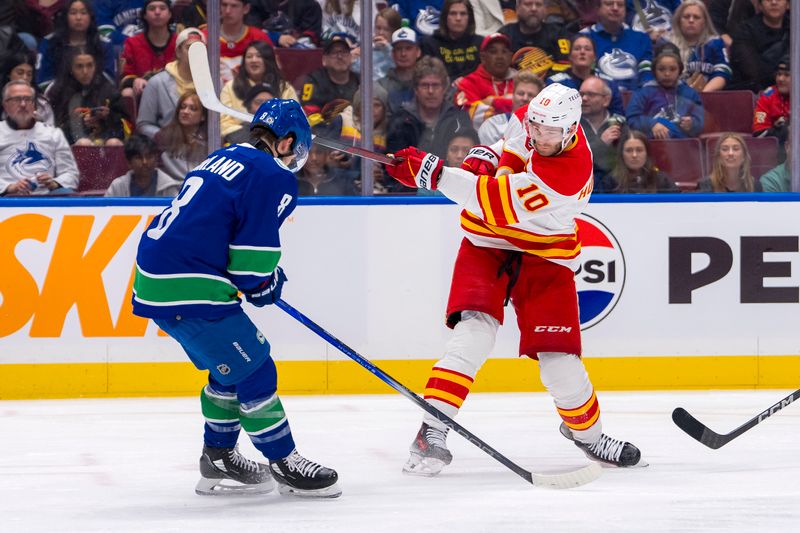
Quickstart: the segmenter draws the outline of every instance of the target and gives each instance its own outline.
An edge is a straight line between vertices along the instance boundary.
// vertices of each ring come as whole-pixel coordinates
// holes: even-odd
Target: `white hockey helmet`
[[[564,148],[574,134],[581,117],[581,96],[577,90],[558,83],[554,83],[547,86],[536,96],[532,99],[528,106],[527,116],[529,123],[538,123],[546,126],[561,127],[563,134],[561,147]]]

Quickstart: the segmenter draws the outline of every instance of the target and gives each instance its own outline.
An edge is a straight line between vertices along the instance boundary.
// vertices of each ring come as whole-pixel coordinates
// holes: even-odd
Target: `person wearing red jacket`
[[[148,79],[164,68],[167,64],[175,59],[175,44],[177,36],[170,28],[170,23],[172,16],[171,8],[168,0],[145,0],[141,13],[141,19],[144,30],[126,39],[121,57],[121,67],[122,79],[120,85],[122,96],[132,96],[138,98],[143,91]]]
[[[790,101],[791,89],[790,58],[786,56],[779,62],[775,76],[775,84],[766,89],[758,98],[755,107],[752,130],[754,136],[773,136],[778,138],[781,144],[785,143],[787,134],[791,108]]]
[[[505,34],[495,33],[485,37],[481,43],[480,52],[481,63],[476,70],[456,81],[455,85],[457,90],[455,97],[455,104],[468,112],[473,122],[473,126],[478,129],[485,120],[494,115],[512,111],[512,96],[514,85],[513,79],[516,71],[511,68],[512,59],[511,44],[509,39]]]

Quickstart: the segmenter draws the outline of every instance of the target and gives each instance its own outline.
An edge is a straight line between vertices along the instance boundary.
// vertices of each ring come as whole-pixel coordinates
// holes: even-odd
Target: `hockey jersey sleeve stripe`
[[[136,299],[143,303],[158,306],[181,305],[201,303],[220,304],[238,303],[238,290],[228,279],[204,274],[180,274],[158,275],[148,273],[144,271],[137,265],[134,282],[134,291]]]
[[[229,257],[227,269],[228,272],[235,275],[249,275],[263,277],[270,275],[274,270],[278,263],[281,256],[281,251],[279,248],[255,247],[236,245],[229,245]]]
[[[498,178],[484,175],[479,177],[476,185],[478,192],[478,202],[484,215],[484,219],[490,224],[494,225],[507,226],[519,222],[512,205],[509,180],[505,175]]]
[[[525,168],[525,157],[522,155],[512,150],[505,146],[502,152],[498,165],[498,169],[497,173],[511,174],[523,172]],[[508,168],[508,173],[504,170]],[[502,168],[504,172],[500,172]]]

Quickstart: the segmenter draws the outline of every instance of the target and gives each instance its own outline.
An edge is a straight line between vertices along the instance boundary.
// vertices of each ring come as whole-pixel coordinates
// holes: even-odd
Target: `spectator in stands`
[[[758,0],[761,13],[740,24],[733,36],[733,42],[731,46],[731,66],[733,70],[733,79],[730,88],[751,90],[756,93],[772,84],[774,73],[780,60],[789,53],[789,43],[790,23],[788,14],[789,0]]]
[[[0,195],[31,195],[68,193],[77,189],[79,177],[77,167],[69,145],[61,129],[36,121],[35,116],[36,94],[32,86],[24,80],[14,80],[5,85],[2,91],[3,110],[7,118],[0,125]]]
[[[570,42],[570,67],[563,71],[552,74],[545,81],[546,85],[557,83],[579,90],[584,80],[591,76],[604,77],[596,68],[596,53],[595,44],[590,36],[583,34],[576,34]],[[610,79],[604,78],[612,94],[610,112],[618,114],[624,114],[624,108],[619,86],[616,82]]]
[[[309,74],[302,85],[301,102],[308,115],[320,111],[326,103],[339,99],[351,102],[354,94],[359,85],[359,77],[350,70],[352,62],[351,48],[353,43],[346,34],[335,34],[325,43],[323,51],[323,66]]]
[[[389,69],[394,66],[392,55],[392,37],[393,33],[401,28],[402,24],[402,18],[396,10],[387,7],[379,11],[375,18],[372,51],[373,81],[377,82],[386,76]],[[354,59],[351,69],[356,74],[360,73],[361,65],[361,47],[357,46],[352,51]]]
[[[683,0],[626,0],[626,21],[632,29],[644,32],[648,34],[652,43],[658,42],[662,37],[673,29],[672,21],[674,12]],[[640,2],[640,10],[636,9],[636,1]]]
[[[346,35],[351,42],[357,43],[360,33],[360,26],[354,17],[354,10],[355,0],[324,0],[323,4],[322,25],[322,41],[330,40],[333,35],[340,34]]]
[[[478,133],[480,144],[487,145],[493,144],[504,137],[505,132],[512,114],[520,108],[527,105],[543,88],[544,84],[540,78],[534,74],[526,71],[527,72],[518,72],[514,80],[514,90],[512,94],[512,108],[510,112],[495,115],[486,120],[479,128]]]
[[[275,89],[270,85],[259,83],[249,88],[243,102],[245,109],[251,114],[255,115],[260,105],[275,96]],[[240,127],[227,135],[223,139],[226,144],[236,144],[250,142],[251,138],[249,128],[249,124],[240,123]]]
[[[787,54],[778,64],[774,77],[775,83],[764,91],[757,99],[754,112],[753,125],[753,135],[759,137],[770,136],[777,137],[781,144],[785,143],[788,134],[791,109],[790,99],[791,95],[791,86],[790,59]]]
[[[483,39],[480,53],[481,63],[476,70],[456,81],[455,85],[457,90],[455,97],[456,105],[468,111],[472,119],[474,128],[479,128],[484,121],[495,114],[510,112],[512,108],[512,96],[516,71],[510,67],[512,56],[509,39],[505,34],[497,33],[488,36]]]
[[[595,76],[590,76],[582,84],[579,91],[582,99],[581,106],[582,110],[581,125],[593,155],[594,185],[594,192],[610,192],[612,188],[609,183],[608,175],[614,168],[617,158],[618,141],[627,135],[627,129],[626,120],[624,116],[610,112],[611,91],[604,80]]]
[[[469,0],[473,9],[475,18],[475,33],[480,36],[485,36],[497,32],[503,25],[512,23],[517,21],[516,10],[516,0]]]
[[[373,86],[373,103],[372,107],[373,119],[373,149],[378,152],[385,153],[387,128],[389,120],[388,103],[388,95],[384,89],[379,85]],[[354,144],[360,144],[361,134],[361,106],[362,102],[361,93],[361,88],[355,93],[352,106],[352,113],[353,117],[352,126],[348,128],[345,124],[342,136],[346,141],[353,141]]]
[[[136,124],[137,132],[153,138],[160,128],[164,127],[173,117],[179,96],[194,89],[188,58],[188,48],[195,41],[205,42],[205,35],[198,28],[185,28],[178,36],[176,40],[176,60],[167,64],[164,70],[151,78],[144,90],[139,106]]]
[[[707,5],[713,26],[720,36],[725,44],[726,48],[730,49],[732,42],[732,37],[736,32],[738,25],[754,16],[756,13],[755,5],[757,0],[708,0]]]
[[[116,80],[116,61],[112,46],[101,40],[92,6],[88,1],[80,0],[67,0],[65,7],[58,15],[55,22],[55,31],[39,42],[38,53],[37,83],[43,88],[50,84],[66,64],[65,58],[71,48],[82,46],[95,58],[95,63],[101,66],[109,80]]]
[[[8,55],[0,68],[0,87],[4,86],[10,81],[21,80],[30,84],[34,84],[35,74],[35,53],[30,50],[25,50],[12,53]],[[53,110],[49,102],[40,91],[38,86],[33,85],[36,92],[36,99],[35,114],[36,120],[47,124],[51,126],[55,124]],[[4,113],[0,119],[6,119]]]
[[[626,110],[626,114],[630,127],[644,133],[650,138],[659,139],[697,137],[702,130],[704,122],[704,112],[699,93],[680,80],[683,64],[676,50],[671,46],[666,46],[655,58],[653,65],[656,79],[634,93]]]
[[[134,134],[127,139],[124,146],[124,153],[130,169],[127,173],[114,179],[105,194],[106,197],[175,197],[181,189],[183,182],[183,176],[179,179],[175,179],[158,168],[158,148],[153,140],[143,135]]]
[[[72,47],[65,58],[67,68],[61,69],[54,82],[48,88],[44,95],[52,102],[55,118],[55,124],[63,130],[70,144],[85,146],[97,145],[122,146],[124,135],[122,119],[123,113],[119,94],[113,84],[103,76],[95,62],[95,58],[85,47]]]
[[[438,29],[442,0],[389,0],[390,6],[398,10],[402,17],[410,21],[410,26],[419,35],[423,36],[432,35],[435,30]]]
[[[408,27],[402,27],[392,34],[392,55],[393,65],[388,71],[386,76],[377,82],[387,93],[391,112],[395,112],[413,98],[413,82],[414,68],[421,55],[421,51],[417,43],[416,33]]]
[[[298,100],[298,96],[293,86],[282,78],[275,56],[274,49],[264,41],[253,41],[248,46],[243,54],[241,63],[233,79],[225,84],[221,90],[220,97],[221,102],[227,106],[240,111],[245,111],[244,99],[250,87],[260,83],[268,84],[278,92],[277,97],[281,98]],[[237,130],[241,127],[242,123],[235,118],[222,114],[221,119],[221,134],[223,138]]]
[[[206,0],[173,0],[172,5],[176,20],[176,30],[179,32],[186,28],[201,28],[207,26],[207,11]]]
[[[559,25],[544,22],[547,12],[544,0],[516,0],[517,22],[503,26],[499,31],[509,37],[512,53],[522,49],[530,46],[531,50],[525,52],[526,57],[530,57],[538,65],[537,72],[541,72],[543,78],[551,68],[558,71],[568,68],[569,64],[569,57],[570,35]]]
[[[105,42],[109,42],[116,47],[121,46],[127,38],[140,31],[140,16],[143,5],[143,0],[92,0],[97,17],[97,23],[100,34]]]
[[[23,24],[19,26],[20,31],[31,31],[39,40],[54,31],[54,20],[64,8],[66,4],[66,0],[20,0],[18,1],[10,1],[9,4],[24,4],[24,10],[20,15],[28,20],[28,24]],[[18,16],[17,22],[24,22]]]
[[[682,78],[689,86],[699,92],[716,91],[724,89],[731,77],[731,71],[724,43],[714,29],[703,0],[685,0],[676,10],[673,18],[672,33],[667,35],[667,39],[678,47],[681,58],[685,66]]]
[[[471,129],[467,129],[451,136],[448,142],[445,160],[445,165],[456,168],[460,168],[470,149],[480,143],[477,133]]]
[[[439,27],[432,35],[422,37],[420,44],[422,54],[439,58],[444,62],[450,79],[455,80],[473,71],[479,66],[480,60],[479,53],[482,37],[475,34],[475,20],[472,7],[468,0],[445,0],[442,6]]]
[[[609,192],[622,193],[640,193],[677,192],[678,190],[674,182],[654,165],[651,158],[648,140],[640,131],[629,130],[627,134],[619,143],[617,153],[617,160],[610,176],[611,178]]]
[[[783,164],[781,164],[762,175],[759,180],[764,192],[792,192],[791,165],[791,134],[787,131],[787,138],[784,146],[786,158]]]
[[[331,159],[332,150],[313,142],[308,158],[302,169],[296,174],[298,182],[298,195],[303,196],[348,196],[357,194],[352,174],[340,168],[337,161]]]
[[[711,165],[711,174],[703,179],[698,183],[698,191],[703,192],[761,192],[761,183],[751,174],[751,159],[746,143],[739,133],[728,132],[721,135],[718,140]]]
[[[585,28],[581,32],[592,37],[595,44],[598,58],[597,64],[601,77],[615,81],[623,88],[632,91],[653,79],[651,70],[652,50],[651,40],[647,34],[630,28],[624,24],[626,11],[625,0],[601,0],[597,14],[598,22],[589,28]]]
[[[175,44],[177,36],[170,28],[172,13],[170,5],[168,0],[145,0],[141,16],[143,31],[126,39],[120,61],[120,69],[122,77],[120,85],[122,96],[139,98],[150,77],[163,70],[167,63],[175,60]]]
[[[468,114],[445,99],[448,83],[447,71],[442,61],[425,55],[418,61],[414,71],[414,99],[391,117],[387,133],[387,153],[393,153],[403,148],[414,146],[443,158],[447,155],[447,142],[452,135],[473,128]],[[392,179],[392,191],[412,192],[407,188],[395,185]]]
[[[203,106],[197,94],[193,91],[188,91],[179,97],[175,113],[169,123],[158,131],[154,140],[161,154],[161,167],[167,175],[176,180],[182,181],[187,173],[205,159],[208,153],[207,132],[207,111]]]
[[[220,0],[221,19],[220,36],[220,76],[223,83],[230,81],[233,77],[235,68],[240,65],[242,56],[249,44],[255,40],[264,41],[273,46],[292,46],[297,40],[291,35],[274,32],[269,35],[259,28],[245,24],[244,19],[250,10],[250,0]],[[203,30],[206,40],[208,34],[207,30]]]
[[[304,41],[309,45],[317,45],[320,41],[322,30],[322,12],[320,4],[314,0],[250,0],[251,8],[249,13],[245,19],[245,23],[282,35],[290,35],[296,42],[286,41],[280,46],[293,46]]]

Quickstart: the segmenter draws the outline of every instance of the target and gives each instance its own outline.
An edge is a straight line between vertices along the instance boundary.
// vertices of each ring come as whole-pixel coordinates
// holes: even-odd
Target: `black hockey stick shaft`
[[[674,423],[691,437],[710,448],[717,449],[743,434],[796,400],[800,399],[800,390],[797,390],[774,404],[753,418],[727,434],[719,434],[707,427],[684,409],[679,407],[673,411],[672,416]]]
[[[436,408],[365,358],[280,298],[274,303],[280,308],[373,374],[398,392],[416,404],[428,413],[452,429],[488,455],[502,464],[529,483],[534,484],[533,474],[516,464],[441,411]]]

